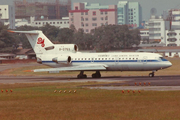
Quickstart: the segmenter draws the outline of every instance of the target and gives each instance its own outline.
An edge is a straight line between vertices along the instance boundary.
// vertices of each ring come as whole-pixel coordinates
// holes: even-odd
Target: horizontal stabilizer
[[[16,31],[8,30],[8,32],[14,33],[18,33],[31,34],[39,34],[39,32],[42,32],[37,30],[31,31]]]

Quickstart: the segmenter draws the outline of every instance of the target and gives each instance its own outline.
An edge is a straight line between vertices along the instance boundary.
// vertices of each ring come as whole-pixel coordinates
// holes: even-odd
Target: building
[[[69,28],[69,17],[64,17],[61,19],[41,19],[35,20],[35,17],[31,17],[30,22],[31,26],[36,27],[41,27],[46,25],[47,24],[51,24],[49,25],[57,27],[62,28]]]
[[[169,11],[168,20],[171,21],[170,28],[172,30],[176,30],[180,29],[180,9],[172,9],[170,10]]]
[[[159,43],[166,44],[166,30],[169,29],[169,21],[165,21],[161,16],[157,17],[158,16],[151,16],[151,19],[149,19],[149,39],[150,43]]]
[[[0,5],[0,20],[3,24],[8,25],[9,25],[10,30],[11,29],[15,29],[15,15],[14,11],[15,11],[13,6],[7,5]]]
[[[128,7],[128,24],[132,26],[130,27],[135,27],[135,28],[139,27],[142,21],[142,9],[139,3],[140,2],[129,2]]]
[[[118,16],[117,14],[118,18],[117,16],[118,20],[118,24],[122,25],[123,24],[127,24],[131,27],[135,28],[139,27],[142,21],[142,9],[139,3],[140,2],[133,2],[123,1],[119,1],[117,5],[117,12]]]
[[[119,1],[117,5],[117,15],[118,23],[119,25],[128,24],[128,1]]]
[[[69,13],[69,26],[74,25],[77,30],[81,28],[85,31],[84,32],[88,33],[93,29],[100,26],[105,25],[113,24],[117,24],[117,6],[115,5],[109,5],[108,9],[85,9],[85,4],[83,3],[74,3],[73,10],[70,10]]]
[[[99,3],[95,3],[89,4],[86,2],[84,2],[85,6],[85,10],[86,9],[92,10],[90,9],[94,10],[92,9],[108,9],[110,7],[107,5],[100,5]]]
[[[166,46],[180,46],[180,30],[166,30]]]
[[[149,29],[140,29],[140,34],[141,40],[141,44],[145,44],[149,43]]]
[[[67,17],[68,15],[68,11],[71,10],[71,0],[50,0],[52,1],[47,0],[43,2],[38,2],[41,0],[36,0],[36,2],[32,2],[32,0],[25,0],[21,1],[19,0],[15,0],[14,3],[15,7],[16,19],[20,19],[24,18],[28,19],[32,16],[34,16],[37,18],[35,19],[40,19],[42,15],[44,18],[51,19],[61,19],[63,17]]]

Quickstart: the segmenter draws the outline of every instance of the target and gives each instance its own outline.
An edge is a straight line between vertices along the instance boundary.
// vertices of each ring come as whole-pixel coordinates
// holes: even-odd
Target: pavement
[[[81,86],[83,87],[93,89],[99,89],[118,90],[148,90],[165,91],[180,90],[180,75],[170,76],[157,76],[153,77],[139,76],[133,76],[129,77],[129,76],[118,77],[114,77],[108,76],[110,77],[95,78],[79,79],[71,77],[52,76],[8,76],[0,75],[0,84],[6,84],[25,83],[59,83],[78,82],[87,82],[87,85]],[[36,64],[11,64],[1,65],[0,67],[0,71],[17,67],[23,67],[33,65],[39,65],[35,63]],[[92,85],[88,85],[89,82],[93,82],[98,84]]]

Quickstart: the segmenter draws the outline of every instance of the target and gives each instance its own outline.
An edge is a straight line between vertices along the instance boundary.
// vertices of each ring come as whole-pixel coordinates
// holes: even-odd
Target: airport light
[[[3,90],[0,91],[3,93]]]
[[[122,93],[124,93],[124,90],[122,90]]]
[[[139,84],[141,87],[141,82]]]
[[[74,93],[76,93],[76,90],[74,90]]]

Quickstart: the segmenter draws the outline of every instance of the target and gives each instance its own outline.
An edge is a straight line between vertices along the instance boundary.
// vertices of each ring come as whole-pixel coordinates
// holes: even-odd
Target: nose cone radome
[[[172,66],[172,63],[168,61],[167,61],[164,66],[163,68],[168,68]]]

